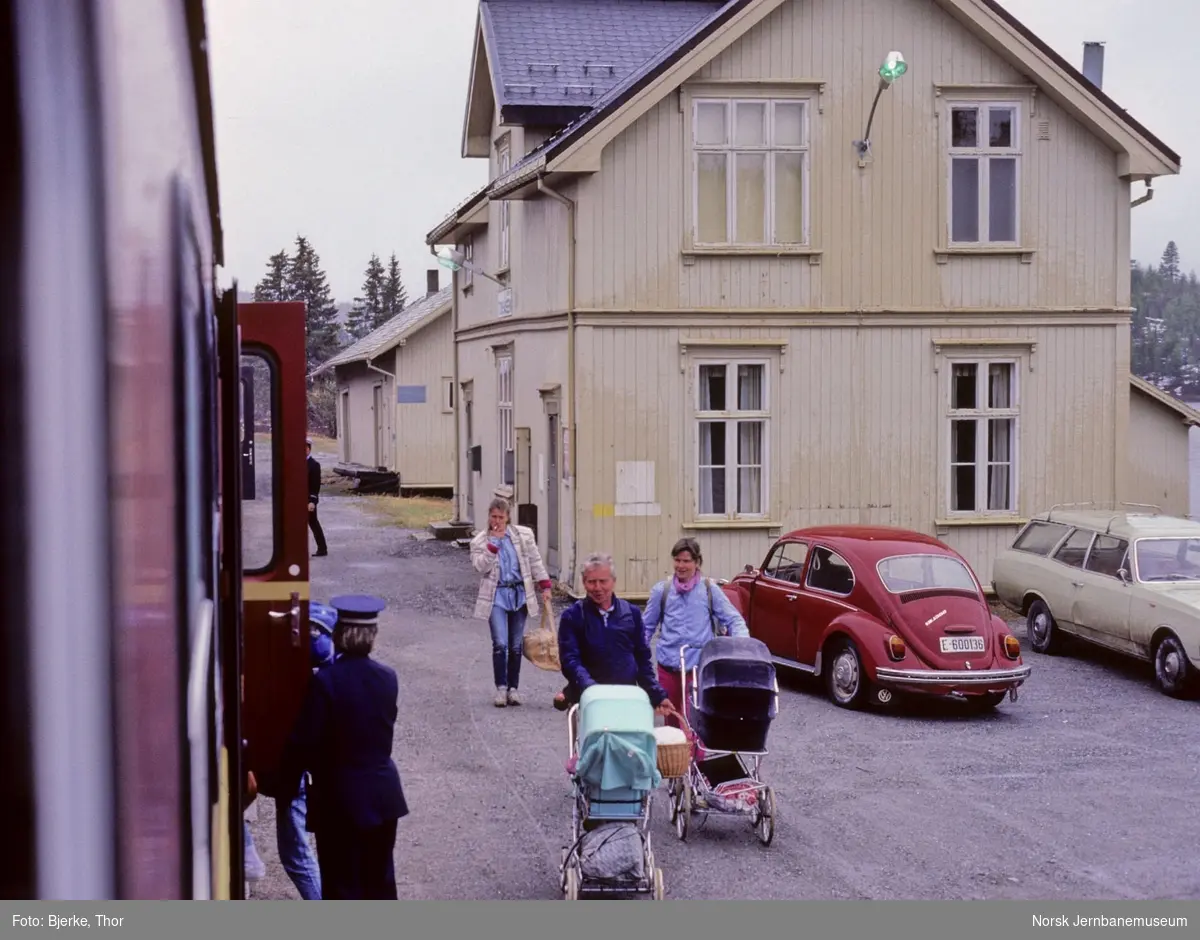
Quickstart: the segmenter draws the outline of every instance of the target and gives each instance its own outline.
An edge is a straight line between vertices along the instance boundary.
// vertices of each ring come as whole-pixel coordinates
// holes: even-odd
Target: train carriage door
[[[253,439],[254,497],[242,500],[243,649],[242,733],[249,745],[250,768],[262,782],[273,776],[286,738],[298,712],[310,677],[308,611],[309,597],[306,444],[307,431],[305,305],[298,302],[238,304],[242,367],[253,371],[248,437]]]

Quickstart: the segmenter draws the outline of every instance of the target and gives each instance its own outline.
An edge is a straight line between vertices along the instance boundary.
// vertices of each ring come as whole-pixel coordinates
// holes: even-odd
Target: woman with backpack
[[[682,678],[680,664],[680,649],[686,645],[686,667],[689,671],[696,667],[703,646],[715,635],[750,636],[746,624],[720,587],[701,573],[702,558],[698,540],[688,537],[679,540],[671,550],[675,577],[657,583],[652,590],[643,618],[648,644],[656,632],[661,630],[656,650],[657,678],[678,712],[686,715],[682,694]],[[672,715],[666,722],[676,727],[683,727]]]

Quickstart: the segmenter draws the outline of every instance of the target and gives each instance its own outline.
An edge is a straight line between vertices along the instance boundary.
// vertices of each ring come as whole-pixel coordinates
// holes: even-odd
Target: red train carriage
[[[6,809],[5,839],[0,841],[0,895],[21,898],[217,898],[242,896],[241,739],[247,738],[268,772],[307,682],[307,566],[303,304],[236,305],[236,291],[218,292],[215,273],[222,249],[203,4],[197,0],[49,3],[44,0],[0,0],[0,138],[5,170],[0,176],[0,470],[0,583],[6,610],[0,654],[0,805]],[[241,367],[257,364],[270,394],[244,395]],[[243,509],[244,452],[262,481]],[[244,409],[256,399],[269,403],[260,415]],[[259,553],[243,559],[243,541]]]

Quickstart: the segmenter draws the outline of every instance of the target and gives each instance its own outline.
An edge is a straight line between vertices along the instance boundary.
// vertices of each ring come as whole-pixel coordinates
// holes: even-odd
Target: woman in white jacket
[[[551,582],[540,555],[533,532],[529,528],[511,523],[509,502],[497,497],[490,505],[488,529],[476,535],[471,544],[471,560],[476,571],[483,575],[476,603],[475,618],[489,620],[492,640],[494,681],[496,689],[495,706],[520,705],[518,692],[524,630],[527,618],[539,614],[534,582],[549,610],[551,600]]]

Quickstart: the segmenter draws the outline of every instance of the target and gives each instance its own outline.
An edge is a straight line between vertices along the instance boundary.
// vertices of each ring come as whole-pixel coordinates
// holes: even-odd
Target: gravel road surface
[[[745,820],[715,817],[680,843],[668,821],[665,792],[655,808],[654,843],[669,898],[873,898],[954,899],[1200,898],[1200,813],[1196,812],[1200,767],[1199,704],[1168,699],[1154,689],[1148,669],[1086,650],[1061,658],[1025,653],[1035,670],[1017,702],[1005,702],[993,715],[969,715],[952,703],[903,706],[888,712],[851,713],[832,706],[812,680],[781,676],[781,706],[762,773],[776,789],[778,817],[774,843],[762,848]],[[464,550],[378,524],[354,497],[329,495],[320,506],[331,555],[311,562],[314,598],[367,591],[387,598],[376,655],[399,672],[402,698],[394,752],[412,813],[399,824],[396,857],[399,897],[442,899],[558,899],[558,860],[571,830],[565,720],[550,704],[562,678],[524,665],[524,707],[499,709],[493,706],[487,624],[469,619],[477,581]],[[261,798],[253,831],[269,875],[254,887],[255,898],[299,898],[277,860],[272,801]]]

